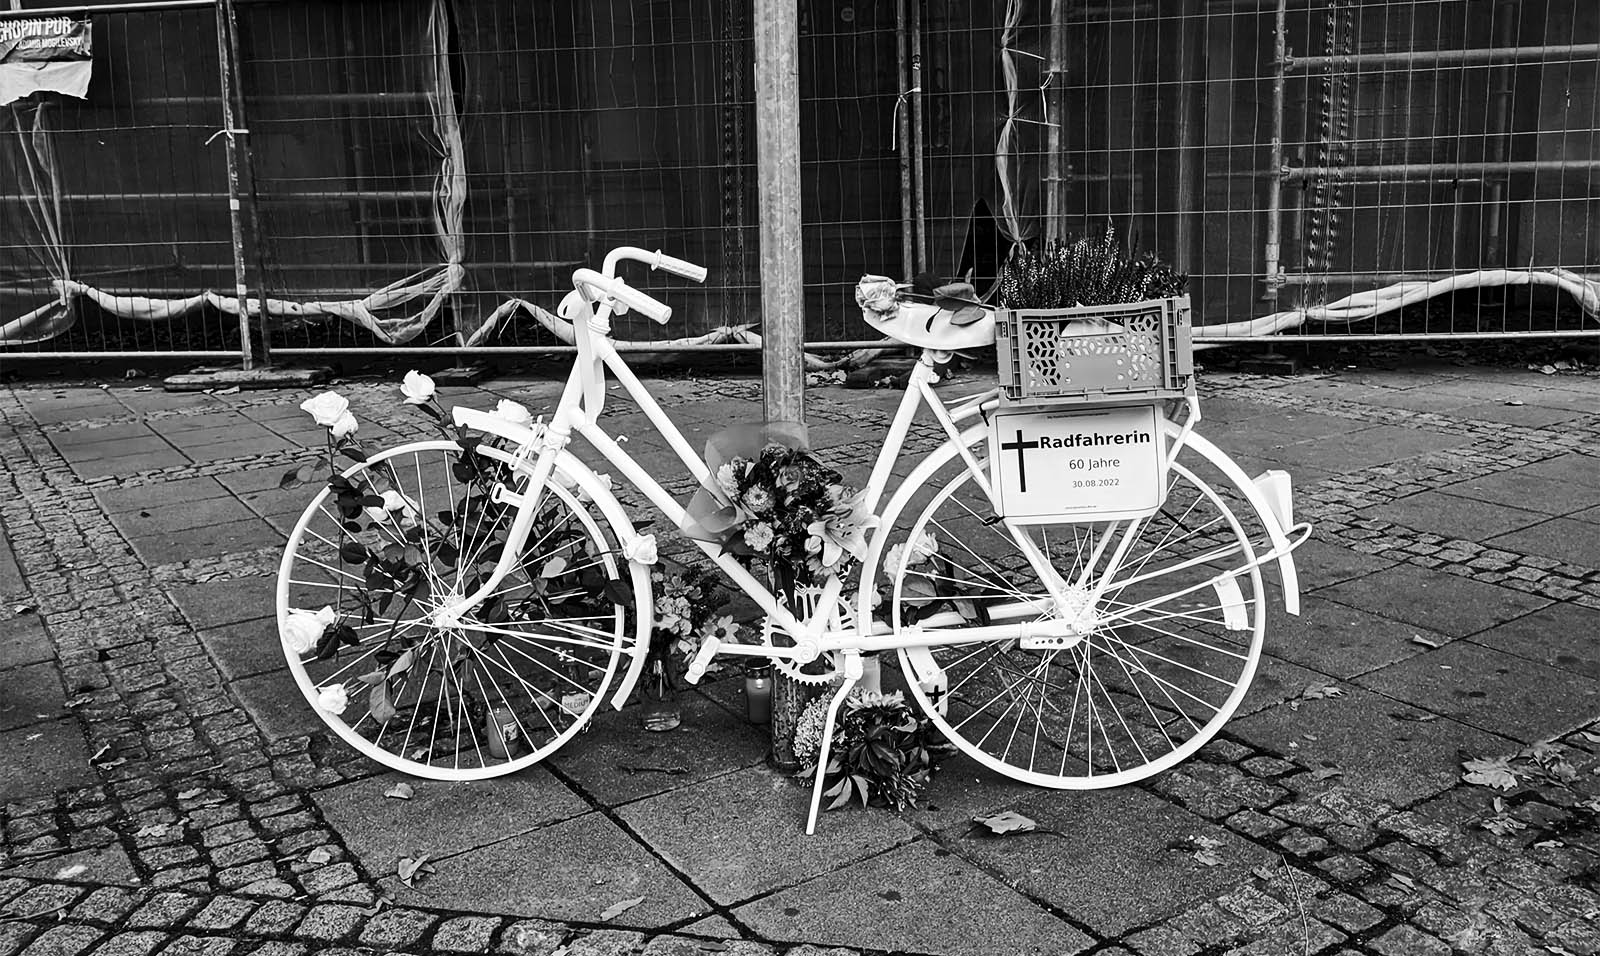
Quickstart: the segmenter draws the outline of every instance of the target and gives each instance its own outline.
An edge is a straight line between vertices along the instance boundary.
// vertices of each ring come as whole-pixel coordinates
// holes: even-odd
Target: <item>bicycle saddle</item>
[[[885,335],[912,346],[943,351],[967,349],[991,345],[995,340],[995,322],[993,309],[984,308],[978,320],[959,325],[954,322],[955,312],[930,303],[900,300],[893,295],[894,282],[884,277],[865,276],[857,288],[857,301],[862,307],[863,318],[871,327]]]

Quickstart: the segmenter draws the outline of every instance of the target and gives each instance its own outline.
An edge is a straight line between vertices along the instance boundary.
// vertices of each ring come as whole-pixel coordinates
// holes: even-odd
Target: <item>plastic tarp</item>
[[[8,108],[6,128],[0,132],[0,176],[18,184],[22,203],[8,203],[6,228],[23,237],[38,263],[50,277],[55,299],[9,321],[0,315],[0,345],[31,344],[49,340],[73,327],[74,301],[81,297],[118,318],[147,322],[166,322],[209,308],[235,315],[243,308],[259,317],[263,302],[205,290],[177,299],[112,294],[73,279],[69,252],[72,240],[63,233],[61,209],[64,190],[48,124],[51,108],[48,98],[35,97]],[[462,286],[465,280],[463,217],[468,188],[461,124],[450,66],[451,33],[447,0],[432,0],[423,33],[427,63],[428,142],[439,161],[430,209],[440,262],[354,300],[300,302],[269,297],[265,303],[269,318],[335,318],[360,326],[385,343],[400,344],[417,337]],[[472,346],[493,328],[492,320],[456,337]]]

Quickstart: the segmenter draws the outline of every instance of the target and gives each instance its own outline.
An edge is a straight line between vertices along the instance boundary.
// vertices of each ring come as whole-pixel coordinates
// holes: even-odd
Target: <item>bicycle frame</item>
[[[595,283],[611,281],[618,261],[628,258],[649,261],[641,250],[613,250],[602,273],[581,272],[575,282],[591,312],[589,317],[572,316],[578,355],[543,438],[487,414],[457,407],[458,422],[517,442],[516,460],[533,462],[521,493],[503,491],[502,497],[520,506],[508,541],[525,541],[546,481],[574,435],[580,436],[680,529],[685,525],[686,509],[599,424],[606,397],[606,372],[612,374],[698,483],[710,483],[711,469],[632,371],[609,339],[611,316],[621,308],[613,297],[595,294],[582,276],[593,276]],[[864,628],[841,630],[827,627],[845,582],[830,574],[810,618],[801,622],[761,580],[714,543],[693,538],[704,554],[794,642],[794,647],[706,643],[690,672],[692,680],[715,653],[776,657],[806,663],[827,651],[846,651],[847,673],[859,669],[858,652],[1012,637],[1025,633],[1042,637],[1071,635],[1075,624],[1064,618],[967,627],[956,612],[941,612],[921,624],[938,629],[933,634],[914,627],[897,637],[885,623],[872,621],[873,570],[886,545],[889,527],[882,523],[873,531],[854,603]],[[866,511],[876,515],[919,408],[926,405],[986,496],[995,499],[986,467],[972,452],[976,425],[964,432],[959,423],[999,406],[995,388],[947,405],[932,389],[936,353],[926,348],[913,370],[864,490]],[[1007,521],[1004,527],[1041,576],[1056,607],[1065,602],[1067,589],[1076,587],[1097,600],[1136,535],[1140,521],[1125,522],[1110,560],[1100,562],[1114,535],[1103,535],[1076,582],[1064,581],[1030,538]],[[1291,613],[1297,612],[1297,592],[1290,543],[1281,526],[1269,521],[1268,531],[1273,547],[1256,561],[1277,560]],[[463,614],[494,592],[517,564],[519,549],[508,546],[487,581],[452,607],[450,613]],[[1172,435],[1161,451],[1163,472],[1171,466],[1200,417],[1197,400],[1189,397],[1181,425],[1164,416]],[[635,647],[634,662],[613,700],[620,707],[643,665],[643,654]],[[1042,600],[998,615],[1002,618],[1040,616],[1051,609]],[[1261,514],[1276,513],[1240,471],[1237,477]]]

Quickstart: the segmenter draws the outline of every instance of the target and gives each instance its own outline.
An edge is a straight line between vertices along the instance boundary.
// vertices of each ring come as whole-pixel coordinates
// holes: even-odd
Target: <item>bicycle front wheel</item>
[[[477,607],[456,618],[439,612],[479,589],[506,547],[516,507],[491,500],[496,482],[513,488],[523,480],[508,467],[446,441],[427,441],[383,451],[345,472],[342,483],[321,489],[290,533],[277,584],[279,626],[289,667],[302,692],[328,727],[362,753],[393,769],[435,779],[476,779],[508,773],[542,759],[577,732],[597,708],[623,656],[627,593],[616,585],[626,568],[614,530],[590,512],[589,490],[557,471],[542,493],[536,518],[509,577]]]
[[[935,490],[884,565],[893,585],[888,611],[896,635],[915,625],[928,637],[954,627],[1014,623],[1017,637],[912,647],[900,651],[909,688],[933,720],[957,747],[996,771],[1036,785],[1080,790],[1131,783],[1172,766],[1200,749],[1238,708],[1257,666],[1265,628],[1265,596],[1250,533],[1263,527],[1241,489],[1215,466],[1223,456],[1207,443],[1197,442],[1170,471],[1164,506],[1152,517],[1138,521],[1007,527],[960,458],[928,487]],[[1075,623],[1067,638],[1041,639],[1024,636],[1027,623],[1065,618]],[[1090,599],[1102,581],[1100,600]]]

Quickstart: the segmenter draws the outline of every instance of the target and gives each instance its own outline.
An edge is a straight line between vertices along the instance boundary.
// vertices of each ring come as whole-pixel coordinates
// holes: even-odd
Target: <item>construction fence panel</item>
[[[873,339],[851,295],[860,275],[965,277],[987,291],[1012,251],[1112,226],[1126,245],[1155,251],[1188,272],[1202,339],[1595,333],[1600,8],[1588,0],[1179,0],[1085,4],[1063,0],[800,0],[800,111],[807,338],[813,342]],[[760,319],[751,10],[742,0],[237,0],[241,210],[251,309],[265,299],[270,346],[289,355],[332,349],[552,348],[564,344],[554,311],[575,268],[622,244],[664,249],[710,267],[704,287],[654,273],[633,278],[676,309],[668,327],[623,319],[619,339],[711,341]],[[185,8],[90,7],[95,66],[86,101],[46,93],[0,109],[0,346],[6,355],[240,351],[214,4]]]

